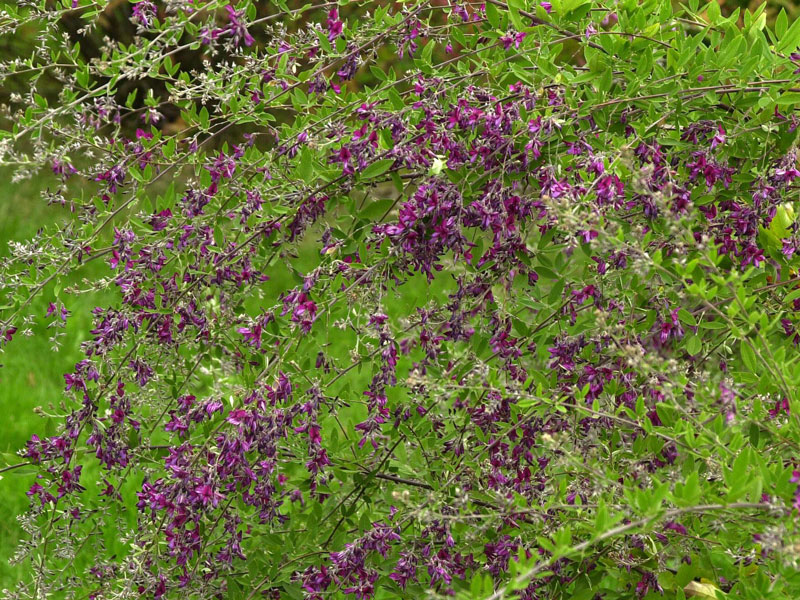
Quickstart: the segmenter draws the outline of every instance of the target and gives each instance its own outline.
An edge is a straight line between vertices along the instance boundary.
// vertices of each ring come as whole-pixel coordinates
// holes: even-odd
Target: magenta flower
[[[343,30],[343,22],[339,19],[338,8],[334,8],[329,11],[326,23],[328,34],[328,40],[332,41],[342,34]]]

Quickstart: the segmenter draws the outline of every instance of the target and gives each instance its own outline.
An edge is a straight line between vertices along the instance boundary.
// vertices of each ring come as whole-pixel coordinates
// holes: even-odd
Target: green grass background
[[[33,336],[27,337],[18,334],[0,355],[0,431],[0,467],[24,461],[15,454],[33,434],[52,434],[56,423],[35,414],[34,407],[42,407],[48,414],[50,405],[58,406],[63,399],[64,373],[71,371],[74,364],[83,357],[79,346],[91,328],[91,309],[98,304],[108,303],[109,299],[97,294],[66,295],[62,290],[60,298],[72,313],[68,320],[67,335],[62,338],[63,345],[55,352],[49,339],[53,330],[47,330],[44,317],[48,303],[54,299],[52,286],[41,293],[30,305],[30,312],[38,317]],[[0,167],[0,256],[8,256],[10,241],[24,241],[35,236],[41,227],[54,227],[68,217],[67,211],[59,206],[48,207],[40,195],[40,178],[15,183],[11,182],[11,170]],[[10,566],[9,559],[14,555],[22,532],[16,517],[24,512],[28,504],[26,493],[35,478],[29,468],[3,472],[0,484],[0,588],[14,589],[17,582],[26,575],[26,565]],[[64,279],[64,287],[77,283],[84,277],[90,277],[92,272],[103,269],[102,261],[96,261]],[[5,284],[0,276],[0,293]],[[45,179],[52,185],[52,176]]]

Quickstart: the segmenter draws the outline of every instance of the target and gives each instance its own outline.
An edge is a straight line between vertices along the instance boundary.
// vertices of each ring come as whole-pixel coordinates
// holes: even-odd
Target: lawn
[[[34,433],[51,434],[56,422],[36,415],[37,407],[47,414],[63,414],[62,406],[64,382],[63,375],[82,357],[79,345],[88,330],[93,306],[110,299],[100,297],[96,294],[68,296],[61,291],[61,298],[71,313],[67,321],[67,335],[62,338],[63,344],[56,352],[48,340],[49,335],[17,336],[0,357],[0,413],[6,416],[0,441],[3,467],[23,461],[16,453]],[[2,185],[0,199],[0,256],[8,256],[9,242],[26,240],[35,236],[40,227],[54,227],[67,216],[66,210],[56,206],[48,207],[40,196],[39,179],[12,183],[9,169],[1,169],[0,174]],[[4,500],[0,505],[0,588],[13,588],[24,572],[24,566],[9,566],[9,560],[15,553],[21,532],[17,516],[24,513],[27,503],[26,492],[33,480],[31,471],[23,468],[3,473],[0,485]],[[43,329],[51,319],[43,319],[54,291],[52,287],[44,290],[31,304],[31,313],[40,317],[36,327]],[[64,285],[79,283],[82,277],[90,275],[89,269],[99,270],[103,266],[97,261],[86,266],[83,271],[65,279]]]

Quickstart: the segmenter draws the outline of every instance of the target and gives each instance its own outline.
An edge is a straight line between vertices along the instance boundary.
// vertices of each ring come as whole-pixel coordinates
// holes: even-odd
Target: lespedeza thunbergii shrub
[[[669,598],[792,599],[800,598],[800,301],[796,106],[800,100],[800,25],[781,13],[767,25],[765,8],[723,17],[717,3],[618,0],[337,2],[18,0],[0,13],[2,37],[26,36],[28,52],[4,58],[0,161],[22,178],[40,178],[43,198],[59,218],[0,262],[0,339],[6,354],[26,335],[52,336],[54,348],[78,335],[84,356],[65,377],[65,394],[42,409],[42,425],[4,473],[30,479],[24,539],[15,557],[29,575],[6,594],[9,599],[369,599],[418,598],[607,600]],[[71,299],[101,290],[117,299],[94,307],[92,329],[73,333]],[[41,296],[50,304],[47,312],[31,310]]]

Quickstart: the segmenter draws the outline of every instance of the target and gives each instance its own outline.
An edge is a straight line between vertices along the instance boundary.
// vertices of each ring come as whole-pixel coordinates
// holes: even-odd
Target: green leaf
[[[210,119],[208,109],[204,106],[203,106],[198,116],[200,125],[203,130],[208,130],[209,126]]]
[[[404,189],[404,185],[402,180],[397,172],[398,171],[392,171],[391,174],[392,181],[396,190],[401,194],[403,193]]]
[[[694,316],[690,312],[683,308],[678,310],[678,317],[680,321],[690,326],[697,327],[697,322]]]
[[[380,81],[385,81],[387,78],[387,76],[383,69],[373,65],[370,65],[370,71],[374,77]]]
[[[421,59],[427,64],[431,64],[432,54],[435,48],[435,42],[431,40],[428,40],[423,48],[421,55]]]
[[[522,31],[526,27],[520,15],[520,10],[525,10],[526,6],[524,0],[508,0],[509,16],[511,22],[517,31]]]
[[[741,451],[734,462],[732,473],[733,480],[743,480],[746,476],[748,467],[750,463],[750,451],[747,449]]]
[[[535,85],[536,81],[532,73],[528,73],[521,67],[513,63],[509,65],[511,70],[518,80],[529,84],[530,85]]]
[[[687,337],[685,349],[690,355],[694,356],[700,353],[702,349],[702,342],[701,338],[695,335],[691,335]]]
[[[492,28],[496,29],[500,28],[500,15],[496,6],[487,2],[486,5],[486,16]]]
[[[394,159],[381,159],[369,165],[364,169],[360,176],[364,179],[371,179],[379,176],[387,172],[395,162]]]
[[[778,238],[782,239],[790,236],[789,228],[793,222],[793,210],[791,217],[785,206],[779,205],[777,208],[776,213],[770,224],[769,230]]]
[[[368,220],[377,222],[391,207],[395,201],[390,199],[380,199],[376,200],[373,200],[367,203],[359,213],[359,216]]]
[[[766,24],[766,14],[763,13],[757,17],[752,24],[749,30],[751,32],[758,31],[762,31]]]
[[[784,8],[781,8],[775,22],[775,33],[779,39],[783,38],[787,30],[788,26],[788,19],[787,14]]]
[[[696,505],[700,497],[699,478],[697,471],[693,471],[687,476],[684,484],[676,483],[673,496],[676,504],[682,507],[691,506]]]
[[[727,323],[720,321],[704,321],[699,323],[699,327],[704,329],[708,329],[715,330],[724,329],[728,327]]]
[[[429,170],[430,174],[435,175],[439,175],[443,171],[446,166],[446,161],[440,157],[436,157],[433,162]]]
[[[781,38],[776,46],[777,52],[794,51],[800,43],[800,19],[796,19],[788,30],[779,38]]]
[[[743,362],[750,372],[756,373],[759,371],[757,357],[749,341],[745,340],[740,343],[740,350]]]
[[[89,83],[90,75],[89,71],[87,66],[84,70],[83,68],[75,72],[75,77],[79,84],[83,88],[87,88]]]
[[[394,109],[399,110],[403,109],[405,106],[405,104],[398,92],[394,88],[390,88],[387,93],[387,95]]]
[[[719,5],[716,0],[711,0],[708,4],[706,10],[709,20],[713,24],[717,24],[720,18],[721,14]]]
[[[729,489],[726,500],[730,502],[734,501],[742,496],[746,491],[747,477],[747,473],[750,462],[750,455],[749,448],[741,451],[735,460],[731,470],[725,473],[725,481]]]
[[[175,151],[176,145],[176,141],[174,137],[171,137],[164,145],[162,150],[163,154],[167,159],[173,156]]]
[[[313,174],[312,154],[308,147],[303,147],[301,151],[301,158],[296,170],[297,177],[306,182],[310,182]]]
[[[800,289],[796,289],[786,295],[784,299],[786,303],[793,303],[794,299],[800,298]]]

